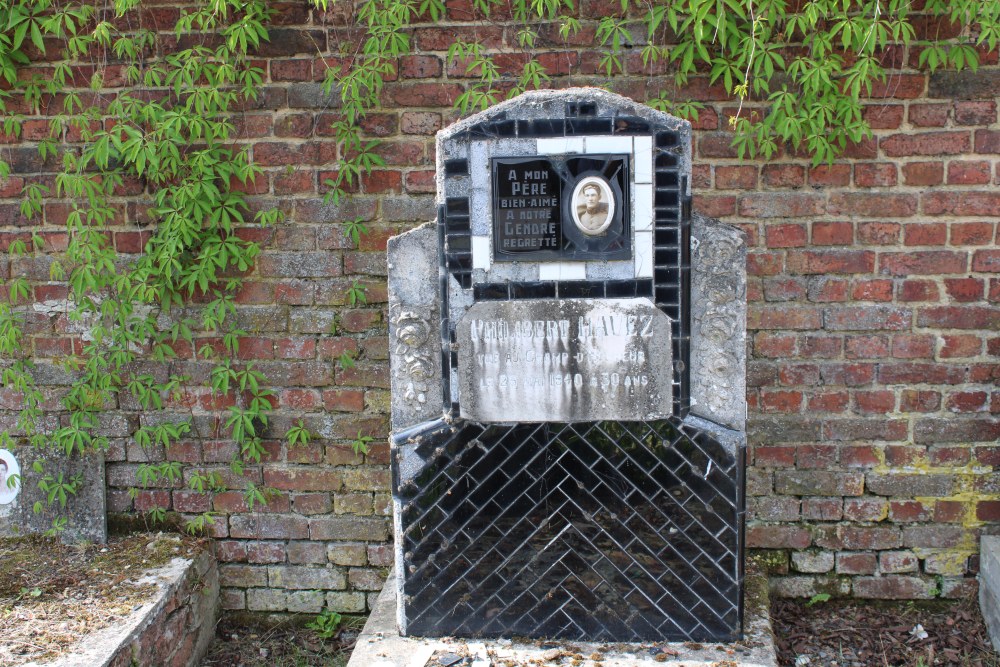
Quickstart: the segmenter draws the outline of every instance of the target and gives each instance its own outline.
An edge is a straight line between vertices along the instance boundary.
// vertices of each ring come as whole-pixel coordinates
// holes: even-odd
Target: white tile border
[[[633,151],[633,141],[631,136],[585,136],[586,153],[590,154],[601,153],[626,153],[631,154]]]
[[[633,200],[634,204],[633,209],[632,223],[633,229],[637,232],[652,231],[654,227],[653,192],[653,188],[652,184],[635,184],[633,191]]]
[[[492,262],[490,243],[490,236],[471,236],[472,251],[473,269],[482,269],[487,271],[491,268]]]
[[[635,278],[653,278],[653,235],[651,231],[637,231],[634,236],[634,250]]]

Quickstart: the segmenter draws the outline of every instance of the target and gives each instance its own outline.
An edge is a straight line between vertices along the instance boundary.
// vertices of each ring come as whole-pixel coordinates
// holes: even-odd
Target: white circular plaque
[[[615,199],[609,183],[604,178],[597,176],[591,176],[581,179],[575,186],[572,197],[572,218],[578,229],[586,235],[595,236],[603,234],[611,224],[614,219],[615,211]]]
[[[17,496],[20,490],[20,468],[18,463],[13,454],[9,451],[4,449],[0,449],[0,505],[4,505],[12,503]],[[16,477],[12,482],[11,477]]]

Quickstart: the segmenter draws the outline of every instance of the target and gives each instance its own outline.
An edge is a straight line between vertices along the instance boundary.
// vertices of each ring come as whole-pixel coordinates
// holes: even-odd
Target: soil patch
[[[330,639],[322,639],[317,632],[303,626],[311,617],[294,617],[278,624],[255,623],[232,617],[224,617],[217,626],[216,637],[200,667],[344,667],[348,661],[365,618],[346,617],[340,630]]]
[[[975,600],[877,603],[852,601],[829,601],[810,605],[801,601],[777,600],[772,608],[772,621],[777,641],[779,664],[783,667],[797,666],[850,667],[929,667],[933,665],[972,667],[1000,667],[1000,657],[993,651],[985,625]]]
[[[154,595],[157,586],[150,584],[139,585],[133,582],[148,570],[161,566],[175,557],[187,557],[199,551],[198,540],[177,535],[138,534],[111,538],[107,544],[64,545],[56,540],[37,536],[0,539],[0,665],[15,665],[30,661],[48,661],[67,653],[84,635],[119,623]]]

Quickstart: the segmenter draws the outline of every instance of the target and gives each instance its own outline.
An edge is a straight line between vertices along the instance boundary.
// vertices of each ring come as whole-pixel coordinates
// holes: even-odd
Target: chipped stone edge
[[[775,642],[770,621],[767,578],[763,573],[749,572],[745,579],[746,590],[754,592],[754,598],[747,601],[744,614],[744,640],[733,643],[696,644],[677,642],[617,643],[565,642],[565,646],[584,655],[603,653],[600,663],[603,667],[704,667],[725,665],[729,667],[778,667]],[[553,647],[550,641],[543,649],[536,643],[506,640],[465,640],[457,638],[425,638],[401,636],[397,626],[397,578],[394,570],[389,576],[357,641],[347,667],[433,667],[427,662],[436,651],[445,651],[474,656],[474,665],[495,665],[488,656],[491,652],[499,658],[519,660],[523,664],[545,664],[543,653]],[[674,657],[664,661],[657,660],[648,650],[655,645],[669,650]],[[596,663],[585,659],[583,667],[591,667]]]

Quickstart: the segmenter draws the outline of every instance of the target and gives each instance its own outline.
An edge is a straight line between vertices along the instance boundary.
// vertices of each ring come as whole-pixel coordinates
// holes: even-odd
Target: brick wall
[[[735,107],[722,90],[701,77],[674,95],[707,103],[695,124],[695,208],[738,225],[749,234],[750,364],[749,547],[767,550],[781,596],[826,591],[868,597],[964,596],[973,593],[978,534],[1000,520],[1000,482],[992,469],[999,461],[1000,252],[997,248],[1000,190],[999,70],[994,52],[976,74],[923,74],[910,69],[916,53],[894,54],[900,66],[875,93],[866,113],[876,133],[833,165],[812,169],[807,158],[787,150],[765,163],[737,161],[724,128]],[[399,78],[384,89],[384,107],[363,122],[388,164],[364,179],[355,198],[337,207],[322,203],[323,185],[336,164],[331,125],[338,105],[322,93],[323,60],[356,38],[333,11],[325,16],[299,3],[279,4],[278,25],[259,54],[267,75],[260,103],[235,120],[266,174],[249,188],[255,206],[277,205],[288,215],[284,224],[254,234],[267,247],[239,297],[238,325],[252,333],[240,343],[240,357],[254,360],[275,386],[278,403],[263,465],[247,467],[247,478],[280,490],[267,507],[248,511],[238,491],[200,495],[178,485],[127,493],[147,455],[126,438],[142,418],[124,402],[104,420],[112,442],[107,465],[109,510],[130,513],[161,505],[184,514],[214,510],[223,604],[228,609],[362,612],[372,603],[391,559],[387,427],[388,391],[384,248],[387,237],[434,217],[434,132],[457,117],[449,106],[468,84],[463,68],[447,65],[444,52],[456,34],[497,49],[502,71],[514,72],[526,56],[513,49],[513,27],[470,22],[467,2],[449,2],[449,24],[418,23],[413,32],[414,54],[399,61]],[[80,347],[79,332],[60,309],[66,286],[48,281],[50,258],[2,258],[0,277],[29,276],[37,302],[56,302],[30,314],[30,345],[54,400],[68,381],[57,362]],[[640,100],[672,88],[668,81],[643,72],[638,51],[627,59],[630,76],[599,77],[593,20],[611,11],[607,2],[583,0],[583,28],[568,45],[535,54],[553,73],[553,86],[602,85]],[[32,144],[49,119],[44,113],[25,124],[25,141],[0,147],[16,173],[0,184],[0,249],[30,231],[17,209],[23,184],[52,180],[53,163],[43,162]],[[234,446],[217,435],[224,405],[206,389],[191,388],[176,411],[192,411],[197,435],[165,453],[195,469],[217,469],[239,488],[227,468]],[[138,225],[143,194],[122,199],[123,218],[112,236],[122,254],[137,253],[146,237]],[[65,248],[66,202],[46,200],[43,221],[32,223],[56,253]],[[288,449],[279,438],[300,417],[316,436],[307,446]],[[341,223],[352,218],[366,219],[371,232],[354,248]],[[181,348],[173,370],[204,376],[193,349]],[[346,306],[346,290],[356,279],[367,287],[368,307]],[[348,443],[360,432],[376,438],[368,456],[354,455]],[[0,392],[0,425],[10,426],[17,397]],[[334,362],[343,351],[357,352],[357,366],[347,370]],[[171,24],[177,8],[159,7]]]

